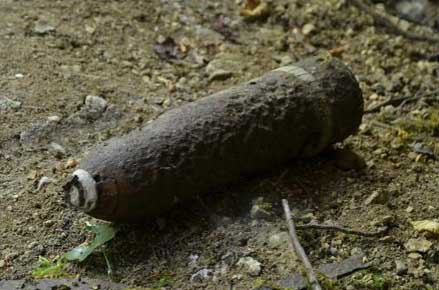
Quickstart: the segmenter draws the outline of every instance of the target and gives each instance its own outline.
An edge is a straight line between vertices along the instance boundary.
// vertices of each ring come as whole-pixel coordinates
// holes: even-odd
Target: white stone
[[[251,257],[242,257],[244,258],[240,258],[237,264],[239,266],[243,267],[247,273],[251,276],[259,276],[261,272],[261,263]]]

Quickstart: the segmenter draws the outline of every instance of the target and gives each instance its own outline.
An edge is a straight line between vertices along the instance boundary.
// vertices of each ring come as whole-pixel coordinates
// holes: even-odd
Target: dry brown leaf
[[[240,15],[246,17],[254,19],[258,18],[262,18],[266,16],[268,16],[270,8],[267,2],[266,1],[256,0],[247,0],[244,7],[240,12]]]

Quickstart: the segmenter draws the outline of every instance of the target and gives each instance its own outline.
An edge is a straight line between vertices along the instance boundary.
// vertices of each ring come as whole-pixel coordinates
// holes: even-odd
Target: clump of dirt
[[[0,5],[0,181],[0,279],[28,278],[40,255],[53,259],[86,240],[85,221],[93,221],[90,217],[66,207],[61,192],[61,186],[76,164],[92,146],[113,136],[119,136],[151,120],[166,110],[260,75],[264,72],[326,50],[349,64],[359,80],[365,96],[366,109],[371,109],[391,98],[417,98],[387,105],[365,116],[358,135],[347,140],[344,145],[362,156],[367,168],[355,170],[339,169],[331,156],[323,155],[315,159],[294,161],[286,167],[198,199],[144,225],[124,225],[113,242],[107,247],[116,279],[128,285],[172,289],[227,289],[233,281],[235,289],[248,289],[265,284],[270,285],[301,269],[285,239],[286,228],[280,204],[281,198],[288,198],[295,214],[322,223],[332,223],[369,231],[386,224],[391,230],[383,237],[368,238],[318,230],[300,231],[300,239],[314,265],[337,261],[361,252],[374,267],[336,281],[327,282],[337,289],[435,289],[439,287],[438,240],[427,236],[431,244],[426,250],[406,246],[409,240],[424,240],[423,235],[412,230],[411,221],[438,218],[439,197],[438,160],[438,80],[437,45],[405,38],[380,25],[368,14],[341,0],[273,1],[264,8],[264,17],[249,20],[239,14],[244,6],[234,1],[78,1],[23,1],[3,0]],[[97,253],[80,264],[70,264],[68,272],[86,277],[107,279],[105,259]],[[256,215],[254,206],[262,200],[265,205],[262,209],[268,213]],[[403,22],[410,30],[419,31],[408,22]],[[244,262],[254,264],[251,272]]]

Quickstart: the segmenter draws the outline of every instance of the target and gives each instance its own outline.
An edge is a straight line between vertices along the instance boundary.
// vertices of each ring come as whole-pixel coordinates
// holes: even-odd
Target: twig
[[[107,272],[108,278],[109,276],[111,280],[113,276],[113,272],[112,268],[111,263],[108,256],[106,252],[106,250],[102,250],[103,255],[107,266]]]
[[[376,120],[373,120],[369,123],[371,124],[384,129],[392,130],[397,131],[398,129],[389,125]]]
[[[351,4],[352,4],[360,10],[372,16],[375,22],[384,26],[390,29],[395,33],[404,37],[411,40],[420,41],[426,41],[436,43],[439,41],[438,37],[427,35],[421,35],[421,34],[404,30],[387,15],[378,12],[362,2],[362,0],[349,0]]]
[[[311,229],[309,228],[315,229],[332,230],[342,232],[348,234],[370,237],[379,236],[387,232],[388,231],[388,227],[383,227],[375,231],[365,231],[355,230],[335,225],[330,225],[320,224],[308,223],[310,224],[296,225],[296,229]]]
[[[435,94],[439,94],[439,92],[434,92],[426,95],[416,95],[412,97],[408,96],[397,98],[390,98],[375,106],[370,109],[364,111],[364,114],[374,113],[380,111],[380,109],[384,107],[389,105],[396,106],[403,104],[411,103],[424,99],[428,101],[433,101],[437,99],[437,98],[431,96]]]
[[[294,223],[291,216],[291,212],[288,203],[286,199],[282,199],[282,203],[289,231],[291,244],[297,255],[303,264],[307,275],[308,280],[311,286],[311,289],[316,290],[322,290],[322,289],[317,279],[316,275],[308,258],[305,252],[298,239],[296,232]]]

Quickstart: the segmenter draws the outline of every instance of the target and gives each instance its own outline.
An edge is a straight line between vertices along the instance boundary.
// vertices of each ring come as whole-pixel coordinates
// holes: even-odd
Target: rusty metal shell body
[[[239,179],[283,164],[292,158],[316,155],[331,144],[341,141],[356,131],[361,121],[363,110],[362,93],[354,76],[347,67],[338,60],[322,57],[317,57],[304,60],[291,66],[272,71],[258,78],[168,111],[141,129],[132,132],[125,136],[111,139],[97,146],[83,161],[79,167],[90,174],[95,181],[97,197],[93,206],[87,208],[87,213],[97,218],[114,221],[138,221],[169,209],[178,201],[185,200],[194,195],[208,192]],[[79,191],[80,203],[86,202],[87,197],[81,196],[86,190],[77,180],[67,183],[66,190],[68,197],[73,189]]]

